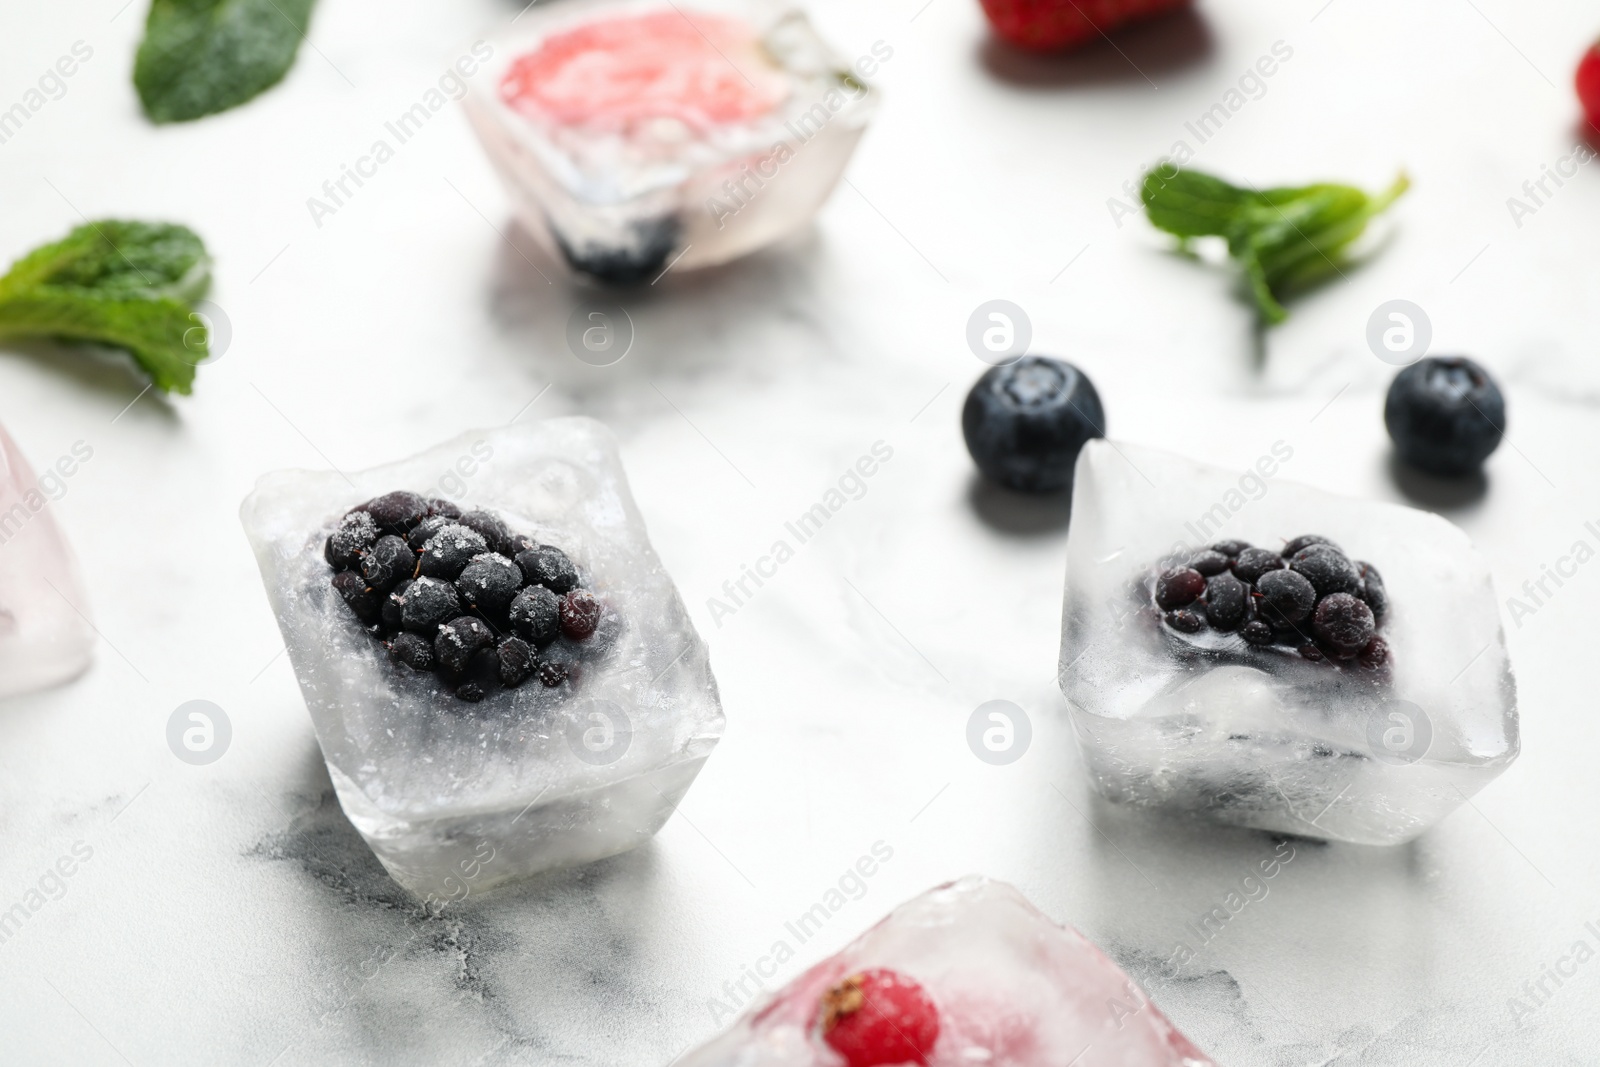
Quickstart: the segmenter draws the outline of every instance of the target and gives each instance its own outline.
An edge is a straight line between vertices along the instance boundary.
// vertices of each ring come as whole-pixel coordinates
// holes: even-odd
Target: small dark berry
[[[403,598],[406,592],[413,583],[413,579],[407,578],[398,583],[382,600],[381,615],[384,627],[391,632],[398,632],[404,628],[403,611]]]
[[[1506,420],[1506,404],[1500,389],[1481,366],[1464,357],[1428,357],[1401,370],[1389,387],[1384,408],[1385,424],[1401,459],[1424,472],[1447,477],[1465,475],[1477,470],[1502,441]]]
[[[1240,540],[1224,540],[1211,545],[1210,549],[1231,558],[1235,558],[1251,547],[1248,543]]]
[[[419,635],[412,633],[401,633],[390,645],[390,656],[393,661],[417,671],[430,671],[434,664],[434,651],[431,643]]]
[[[484,622],[472,616],[461,616],[440,626],[434,645],[436,659],[442,669],[457,674],[465,671],[474,653],[493,645],[495,637]]]
[[[1158,606],[1164,610],[1172,610],[1191,603],[1205,591],[1205,579],[1199,572],[1189,568],[1175,567],[1163,571],[1157,581],[1155,598]]]
[[[393,589],[401,580],[414,576],[417,559],[415,554],[401,537],[391,534],[381,537],[362,557],[361,572],[368,585],[382,593]]]
[[[505,554],[514,559],[523,552],[536,550],[541,546],[535,539],[525,534],[515,533],[510,535],[509,541],[511,550]]]
[[[1050,492],[1071,487],[1075,462],[1087,440],[1105,437],[1105,415],[1095,387],[1079,369],[1063,361],[1036,356],[1026,356],[1007,365],[996,367],[983,374],[968,394],[962,411],[962,430],[967,449],[983,476],[1001,485],[1024,492]]]
[[[1169,612],[1165,616],[1165,620],[1169,626],[1180,632],[1192,634],[1204,629],[1205,621],[1200,612],[1187,608]]]
[[[1291,558],[1304,549],[1314,544],[1323,544],[1338,548],[1330,539],[1320,535],[1309,534],[1297,537],[1287,543],[1280,554],[1286,559]]]
[[[469,679],[459,685],[456,691],[457,698],[467,703],[477,703],[482,701],[487,694],[485,685],[475,679]]]
[[[560,598],[544,586],[535,585],[524,589],[516,595],[509,608],[509,623],[517,635],[541,648],[553,642],[560,633]]]
[[[1206,617],[1212,626],[1220,630],[1229,631],[1238,628],[1245,618],[1248,590],[1244,583],[1231,574],[1225,571],[1207,579],[1205,606]]]
[[[377,624],[381,621],[382,607],[382,594],[368,587],[359,575],[351,571],[343,571],[333,576],[331,583],[350,609],[362,623],[369,625]]]
[[[508,688],[514,688],[521,685],[532,673],[538,662],[537,653],[532,645],[518,637],[507,637],[498,646],[498,672],[501,683]]]
[[[1350,656],[1362,650],[1373,637],[1375,624],[1373,614],[1365,602],[1348,593],[1334,593],[1322,599],[1316,608],[1313,621],[1314,632],[1320,640],[1340,654]]]
[[[1342,552],[1330,545],[1313,545],[1297,553],[1290,561],[1291,570],[1302,575],[1310,581],[1319,598],[1338,593],[1354,594],[1360,587],[1360,578],[1355,566]]]
[[[325,545],[325,558],[336,569],[353,569],[359,566],[361,554],[371,547],[379,536],[379,530],[371,515],[364,511],[353,511],[343,517]]]
[[[489,550],[482,534],[461,524],[452,524],[443,528],[428,541],[423,550],[420,563],[421,575],[454,581],[473,558]]]
[[[430,513],[428,503],[417,494],[405,491],[395,491],[376,498],[361,507],[368,512],[385,533],[403,536]]]
[[[540,682],[547,687],[556,687],[566,680],[568,669],[566,664],[555,661],[547,660],[539,664],[537,675]]]
[[[1386,614],[1389,603],[1385,584],[1381,575],[1375,567],[1369,563],[1357,561],[1356,566],[1360,575],[1360,586],[1357,593],[1370,607],[1376,621],[1381,622]]]
[[[1188,566],[1207,578],[1216,575],[1228,569],[1230,561],[1228,556],[1213,550],[1206,550],[1196,554],[1190,559]]]
[[[406,537],[408,545],[415,551],[419,553],[425,548],[428,541],[437,533],[452,523],[452,519],[441,515],[433,515],[424,519],[415,526]]]
[[[513,599],[521,588],[523,573],[511,560],[495,553],[485,553],[474,557],[455,582],[455,587],[463,605],[492,621],[504,620]]]
[[[1233,574],[1242,581],[1253,584],[1269,571],[1283,569],[1286,565],[1284,559],[1277,554],[1266,549],[1251,547],[1240,553],[1233,565]]]
[[[1265,574],[1255,583],[1256,591],[1255,601],[1257,610],[1264,621],[1278,628],[1291,627],[1311,614],[1317,602],[1316,591],[1309,580],[1293,570],[1275,570]]]
[[[1360,654],[1359,661],[1365,668],[1377,670],[1389,664],[1390,652],[1387,642],[1380,636],[1374,636]]]
[[[434,637],[440,625],[464,614],[458,595],[452,583],[439,579],[423,577],[414,581],[408,589],[402,603],[402,625],[408,630],[427,638]]]
[[[1272,627],[1258,619],[1246,623],[1241,629],[1240,633],[1244,640],[1253,645],[1264,646],[1274,644],[1274,633]]]
[[[430,516],[443,517],[450,520],[458,520],[462,514],[461,508],[446,499],[438,498],[428,498],[427,503]]]
[[[578,575],[575,567],[565,553],[553,546],[544,546],[524,551],[516,555],[516,562],[522,570],[526,581],[530,585],[542,585],[557,594],[565,594],[578,585]]]
[[[483,537],[488,547],[492,551],[509,557],[515,554],[511,541],[511,534],[507,526],[499,516],[487,510],[477,509],[464,513],[459,520],[460,524],[476,531]]]
[[[1312,662],[1322,662],[1326,658],[1323,652],[1313,643],[1306,643],[1299,648],[1300,655],[1305,659]]]
[[[599,622],[602,609],[599,601],[586,590],[573,590],[562,598],[560,610],[561,629],[565,636],[574,640],[582,640],[593,634]]]

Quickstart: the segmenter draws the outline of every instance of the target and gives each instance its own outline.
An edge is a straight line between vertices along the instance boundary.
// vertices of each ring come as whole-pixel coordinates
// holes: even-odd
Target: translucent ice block
[[[885,968],[920,985],[936,1007],[937,1039],[921,1050],[926,1067],[1209,1067],[1214,1063],[1189,1042],[1116,964],[1073,928],[1056,925],[1009,885],[972,875],[923,894],[900,907],[836,955],[818,964],[739,1020],[729,1031],[680,1059],[675,1067],[844,1067],[849,1061],[821,1039],[819,1017],[825,996],[849,977]],[[860,1011],[874,1012],[870,998]]]
[[[1077,462],[1070,531],[1059,679],[1083,756],[1098,791],[1114,801],[1193,812],[1247,827],[1368,844],[1395,844],[1415,838],[1506,769],[1519,751],[1515,688],[1488,568],[1461,530],[1433,513],[1327,493],[1281,478],[1282,447],[1246,470],[1227,470],[1123,443],[1089,442]],[[1306,659],[1289,648],[1258,649],[1234,634],[1210,630],[1189,638],[1164,625],[1150,598],[1152,570],[1223,539],[1238,539],[1275,550],[1301,534],[1322,534],[1383,573],[1390,603],[1380,630],[1392,657],[1386,671]]]
[[[51,513],[50,504],[56,493],[47,494],[11,437],[0,428],[0,698],[57,685],[82,673],[91,661],[95,635],[87,617],[88,605],[74,557]],[[68,455],[57,461],[58,470],[47,472],[57,487],[85,455]]]
[[[845,63],[818,37],[800,6],[779,0],[700,0],[679,5],[659,0],[572,0],[526,12],[510,33],[489,42],[494,52],[464,98],[470,120],[512,196],[521,222],[549,252],[578,271],[614,283],[650,282],[669,266],[678,271],[719,264],[767,246],[809,222],[838,181],[876,105],[876,93],[859,76],[893,51]]]
[[[587,862],[636,847],[662,827],[721,735],[724,721],[706,649],[650,544],[628,488],[612,433],[592,419],[566,418],[467,434],[409,459],[360,473],[287,471],[266,475],[240,512],[343,809],[397,882],[416,894],[450,899],[555,867]],[[368,499],[399,488],[494,511],[514,530],[564,550],[578,566],[583,585],[602,598],[621,623],[601,657],[583,661],[557,689],[530,682],[471,704],[455,698],[437,675],[411,672],[392,664],[382,644],[363,630],[332,587],[322,544],[342,514]]]

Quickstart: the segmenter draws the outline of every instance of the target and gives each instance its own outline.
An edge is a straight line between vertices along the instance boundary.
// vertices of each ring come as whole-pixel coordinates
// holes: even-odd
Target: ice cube
[[[1059,676],[1079,745],[1097,790],[1112,801],[1193,812],[1246,827],[1368,844],[1394,844],[1413,839],[1509,767],[1519,750],[1515,688],[1488,568],[1462,531],[1439,516],[1396,505],[1342,497],[1282,479],[1281,467],[1293,451],[1282,442],[1246,470],[1226,470],[1127,443],[1089,442],[1077,462],[1070,534]],[[1152,596],[1157,572],[1214,543],[1235,539],[1277,551],[1301,534],[1321,534],[1382,573],[1388,593],[1377,631],[1387,645],[1387,662],[1375,667],[1283,644],[1261,648],[1209,625],[1187,635],[1164,623]]]
[[[647,539],[609,429],[586,418],[563,418],[463,435],[415,457],[360,473],[287,471],[265,475],[240,512],[343,809],[397,882],[417,895],[452,899],[548,869],[592,861],[643,844],[665,823],[721,735],[724,721],[705,646]],[[604,599],[614,624],[590,639],[569,680],[552,689],[531,680],[514,689],[495,688],[480,704],[457,699],[438,676],[393,665],[382,643],[365,632],[332,587],[323,543],[348,509],[396,488],[494,511],[516,532],[564,550],[577,566],[583,586]]]
[[[53,686],[79,675],[91,662],[95,635],[88,618],[88,603],[73,554],[50,511],[51,496],[44,494],[34,473],[11,437],[0,427],[0,698]],[[84,457],[63,456],[53,474],[58,485],[71,472],[64,467]]]
[[[748,0],[696,0],[693,7],[656,1],[578,0],[525,13],[514,30],[488,43],[494,52],[464,98],[470,120],[510,192],[522,223],[548,252],[578,271],[616,284],[652,280],[668,267],[680,271],[722,263],[769,245],[809,222],[836,185],[877,103],[877,94],[819,38],[799,5]],[[857,66],[875,70],[880,55]]]
[[[730,1030],[680,1059],[675,1067],[854,1067],[858,1064],[902,1063],[902,1059],[874,1058],[860,1045],[879,1035],[852,1033],[856,1055],[840,1055],[842,1040],[824,1037],[824,1009],[859,976],[866,976],[856,1026],[884,1020],[881,1036],[892,1042],[912,1040],[912,1062],[934,1067],[1206,1067],[1214,1062],[1195,1048],[1115,963],[1075,929],[1054,924],[1010,885],[975,875],[931,890],[901,906],[835,956],[821,962],[739,1020]],[[923,992],[907,1006],[873,998],[874,978],[886,971]],[[849,1019],[834,1022],[830,1035],[844,1029]]]

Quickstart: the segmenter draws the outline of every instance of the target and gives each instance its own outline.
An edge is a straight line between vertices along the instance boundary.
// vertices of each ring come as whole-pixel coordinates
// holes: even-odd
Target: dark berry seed
[[[1310,581],[1319,598],[1338,593],[1354,594],[1360,587],[1359,575],[1353,563],[1340,550],[1328,545],[1313,545],[1297,553],[1290,561],[1290,568]]]
[[[1312,662],[1322,662],[1326,658],[1322,650],[1312,643],[1303,644],[1299,649],[1300,655],[1305,659]]]
[[[1155,598],[1158,606],[1164,610],[1172,610],[1191,603],[1203,593],[1205,588],[1205,579],[1198,571],[1188,568],[1173,567],[1161,573],[1157,581]]]
[[[498,648],[498,673],[501,684],[508,688],[514,688],[521,685],[530,675],[537,665],[538,660],[536,651],[532,645],[518,637],[508,637],[501,642]]]
[[[358,567],[361,554],[371,547],[379,535],[378,527],[370,514],[364,511],[353,511],[343,517],[325,545],[325,555],[329,563],[337,569],[352,569]]]
[[[1212,550],[1234,559],[1251,547],[1248,543],[1240,540],[1224,540],[1210,546]]]
[[[493,621],[505,619],[511,603],[522,585],[522,572],[511,560],[495,553],[485,553],[474,557],[455,582],[455,587],[463,605]]]
[[[500,517],[491,512],[479,509],[464,513],[459,520],[461,524],[478,532],[484,539],[489,549],[494,552],[509,556],[516,554],[512,548],[510,531]]]
[[[1205,609],[1206,617],[1213,627],[1225,631],[1236,629],[1245,619],[1248,588],[1231,574],[1224,571],[1209,578],[1207,582]]]
[[[423,575],[452,581],[458,577],[473,557],[488,551],[488,546],[481,534],[463,525],[453,523],[443,528],[426,543],[421,557],[420,568]]]
[[[405,491],[395,491],[376,498],[361,507],[368,512],[384,532],[403,536],[430,513],[428,503],[417,494]]]
[[[420,553],[426,546],[427,542],[437,533],[452,523],[452,519],[441,515],[433,515],[422,520],[406,537],[408,545],[415,551]]]
[[[437,662],[444,670],[455,673],[464,672],[475,652],[494,644],[493,634],[481,620],[470,616],[462,616],[441,625],[434,645]]]
[[[564,635],[574,640],[582,640],[593,634],[599,622],[601,613],[601,604],[592,594],[584,590],[573,590],[561,599],[560,616],[561,628]]]
[[[414,575],[416,564],[416,556],[402,538],[392,534],[381,537],[362,557],[361,572],[368,585],[381,592],[388,592],[404,579]]]
[[[522,570],[527,583],[531,585],[542,585],[557,594],[565,594],[578,585],[577,569],[563,551],[552,546],[543,546],[538,548],[523,551],[516,556],[516,562]]]
[[[1212,550],[1205,550],[1192,557],[1187,566],[1206,577],[1214,576],[1228,569],[1229,565],[1229,557],[1222,553]]]
[[[547,687],[557,687],[566,679],[568,672],[567,666],[563,663],[548,660],[541,663],[537,670],[537,675],[540,682]]]
[[[1481,366],[1464,357],[1428,357],[1403,369],[1392,382],[1385,401],[1385,424],[1401,459],[1418,469],[1441,476],[1458,476],[1475,472],[1502,441],[1506,422],[1506,406],[1502,392]]]
[[[1338,548],[1331,540],[1320,535],[1309,534],[1297,537],[1287,543],[1281,553],[1284,558],[1291,558],[1304,549],[1314,544],[1322,544]]]
[[[1321,641],[1339,653],[1353,655],[1365,647],[1373,636],[1375,623],[1372,612],[1365,602],[1348,593],[1334,593],[1322,599],[1316,608],[1313,621],[1314,632]]]
[[[560,633],[560,598],[546,587],[534,585],[524,589],[512,600],[509,611],[510,625],[517,635],[541,648],[553,642]]]
[[[1386,588],[1381,575],[1372,564],[1359,561],[1355,564],[1360,575],[1360,587],[1357,594],[1368,604],[1376,621],[1381,622],[1385,615],[1389,604]]]
[[[1187,608],[1169,612],[1164,616],[1168,625],[1179,632],[1192,634],[1200,631],[1206,624],[1200,612]]]
[[[1362,666],[1374,670],[1379,669],[1387,665],[1389,661],[1389,648],[1387,643],[1382,637],[1374,636],[1360,654],[1359,660]]]
[[[1266,549],[1251,547],[1240,553],[1233,565],[1233,574],[1242,581],[1253,584],[1269,571],[1283,569],[1286,565],[1283,559],[1277,554]]]
[[[1310,615],[1317,602],[1316,591],[1309,580],[1293,570],[1275,570],[1265,574],[1256,583],[1256,609],[1267,623],[1280,628],[1290,627]]]
[[[343,571],[333,576],[331,583],[350,609],[362,623],[370,625],[379,623],[381,619],[382,605],[382,594],[368,587],[359,575],[350,571]]]
[[[1274,641],[1274,633],[1271,626],[1258,619],[1247,623],[1241,628],[1240,633],[1243,638],[1251,644],[1259,646],[1271,645]]]
[[[1012,489],[1027,492],[1051,492],[1070,488],[1076,460],[1087,440],[1104,437],[1105,415],[1095,387],[1079,369],[1063,361],[1036,356],[1026,356],[1007,365],[996,367],[983,374],[968,393],[962,412],[962,432],[969,453],[984,478]]]
[[[435,578],[423,577],[415,580],[407,590],[402,603],[402,624],[407,630],[431,639],[440,625],[463,614],[456,590],[451,583]]]
[[[403,598],[406,592],[413,583],[413,579],[407,578],[398,583],[383,599],[381,609],[381,616],[384,627],[391,632],[398,632],[404,628],[403,611]]]
[[[417,671],[430,671],[434,664],[434,650],[430,642],[414,633],[402,633],[390,645],[390,656],[393,661]]]
[[[430,516],[443,517],[450,520],[456,520],[461,517],[462,513],[459,507],[450,501],[440,498],[430,498],[427,502]]]

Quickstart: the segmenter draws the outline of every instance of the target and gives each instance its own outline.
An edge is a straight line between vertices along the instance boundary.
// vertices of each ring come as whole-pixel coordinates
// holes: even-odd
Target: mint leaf
[[[298,47],[305,34],[314,0],[152,0],[144,37],[135,60],[134,81],[146,114],[157,123],[188,121],[238,106],[277,83],[293,65]]]
[[[200,237],[181,225],[105,220],[79,226],[59,241],[43,245],[16,262],[0,281],[0,338],[29,336],[93,342],[126,349],[159,390],[190,393],[196,367],[208,354],[208,336],[191,304],[204,293],[210,282],[210,261]]]
[[[1146,174],[1140,195],[1153,226],[1177,236],[1182,244],[1195,237],[1214,236],[1225,238],[1229,253],[1244,271],[1260,316],[1272,324],[1288,317],[1279,298],[1339,273],[1349,247],[1364,231],[1369,220],[1388,208],[1410,185],[1403,173],[1387,191],[1374,197],[1353,186],[1327,183],[1298,187],[1257,190],[1237,187],[1210,175],[1168,166]]]

